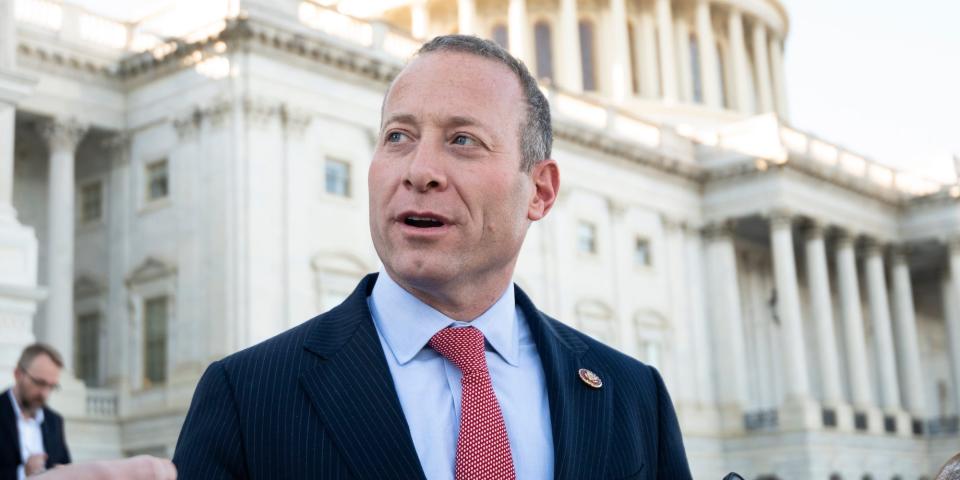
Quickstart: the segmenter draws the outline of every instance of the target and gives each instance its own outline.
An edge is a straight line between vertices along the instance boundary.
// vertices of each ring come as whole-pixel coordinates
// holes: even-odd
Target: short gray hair
[[[458,52],[471,54],[496,61],[510,68],[518,78],[527,104],[525,117],[520,126],[521,171],[528,172],[537,163],[550,157],[552,145],[552,130],[550,109],[548,101],[539,88],[535,79],[523,63],[493,41],[469,35],[446,35],[436,37],[426,43],[417,51],[416,56],[434,52]]]

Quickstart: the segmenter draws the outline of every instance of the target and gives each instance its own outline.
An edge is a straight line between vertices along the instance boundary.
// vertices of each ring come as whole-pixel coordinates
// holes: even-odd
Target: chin
[[[432,285],[447,282],[453,277],[452,272],[452,262],[444,262],[437,259],[431,259],[431,261],[425,261],[421,255],[419,258],[405,259],[392,262],[389,269],[396,282],[403,284],[407,284],[418,287]]]

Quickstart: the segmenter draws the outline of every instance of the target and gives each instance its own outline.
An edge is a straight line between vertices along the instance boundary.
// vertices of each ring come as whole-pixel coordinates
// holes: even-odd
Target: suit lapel
[[[345,302],[318,319],[305,341],[304,348],[324,359],[318,366],[303,373],[300,382],[342,455],[359,478],[425,478],[394,385],[386,360],[366,302],[377,276],[369,274]]]
[[[12,403],[10,389],[4,391],[0,400],[0,437],[1,443],[5,444],[9,441],[14,448],[9,449],[16,454],[14,454],[18,465],[22,462],[17,421],[15,412]]]
[[[551,321],[538,311],[528,297],[517,286],[516,291],[516,302],[523,312],[535,341],[543,367],[547,386],[554,445],[554,475],[556,479],[601,478],[606,475],[609,433],[611,429],[612,391],[614,387],[604,375],[604,365],[590,354],[588,345],[570,332],[556,328]],[[581,368],[589,369],[599,375],[604,383],[601,389],[594,389],[581,381],[578,373]]]

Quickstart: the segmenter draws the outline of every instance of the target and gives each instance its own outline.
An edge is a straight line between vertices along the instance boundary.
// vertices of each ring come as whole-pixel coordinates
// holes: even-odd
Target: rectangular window
[[[164,296],[146,300],[144,307],[144,386],[148,387],[165,383],[167,376],[166,366],[167,362],[167,335],[168,313],[168,298]]]
[[[634,251],[634,260],[636,265],[641,266],[648,267],[652,265],[652,254],[650,246],[650,242],[647,238],[638,237],[635,242]]]
[[[332,159],[327,159],[325,163],[325,191],[329,194],[345,197],[350,197],[350,164],[344,161]]]
[[[78,316],[75,337],[75,365],[77,377],[83,381],[89,387],[99,385],[98,370],[100,315],[96,313],[89,313]]]
[[[596,236],[596,229],[594,225],[586,222],[579,222],[577,229],[577,248],[579,252],[592,254],[596,252],[597,245]]]
[[[103,208],[102,182],[96,181],[81,188],[80,197],[80,223],[83,224],[97,221],[102,218]]]
[[[160,200],[169,196],[169,169],[167,160],[165,159],[149,163],[146,168],[146,200],[149,202]]]

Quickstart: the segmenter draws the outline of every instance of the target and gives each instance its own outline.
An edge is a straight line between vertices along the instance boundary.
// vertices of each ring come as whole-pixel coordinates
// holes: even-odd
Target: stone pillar
[[[559,35],[556,39],[560,51],[566,54],[559,56],[560,64],[559,86],[574,93],[582,92],[582,73],[577,6],[577,0],[561,0],[559,24]]]
[[[509,49],[512,54],[534,71],[534,62],[531,61],[531,51],[529,37],[530,27],[527,17],[527,5],[526,0],[509,0],[508,9],[508,37]]]
[[[926,405],[916,322],[912,288],[909,268],[906,257],[906,253],[903,248],[894,248],[892,256],[892,274],[895,336],[897,340],[897,357],[900,368],[900,378],[903,383],[903,397],[907,411],[916,417],[924,416],[926,412]]]
[[[677,69],[679,77],[679,100],[686,102],[693,102],[693,89],[694,89],[691,66],[690,45],[690,32],[687,20],[684,15],[678,15],[674,19],[674,30],[676,37],[676,56],[678,64]]]
[[[949,242],[949,275],[944,284],[943,295],[946,328],[947,332],[947,343],[949,354],[951,371],[953,375],[953,390],[951,394],[955,401],[955,411],[960,412],[960,238],[952,238]]]
[[[866,347],[856,262],[852,237],[843,231],[837,240],[836,251],[837,272],[843,317],[844,336],[851,396],[851,402],[858,414],[867,415],[868,429],[874,432],[882,432],[879,412],[874,403],[868,376]]]
[[[661,66],[657,59],[658,55],[656,47],[657,43],[656,30],[653,12],[642,2],[639,20],[639,34],[636,39],[639,44],[636,49],[640,54],[640,88],[642,96],[649,98],[660,98],[660,73]]]
[[[744,428],[742,414],[748,403],[747,369],[744,331],[740,291],[738,280],[732,225],[727,224],[711,227],[708,231],[708,239],[709,297],[711,301],[710,313],[712,318],[714,344],[717,348],[713,359],[718,371],[712,373],[723,378],[723,388],[719,389],[722,429],[729,431],[738,431]]]
[[[12,70],[16,62],[16,23],[14,13],[14,0],[0,0],[0,70]]]
[[[806,266],[813,313],[816,323],[820,371],[822,382],[823,401],[825,405],[834,408],[845,403],[840,380],[838,354],[834,328],[829,279],[822,227],[818,224],[814,224],[809,228],[806,244]]]
[[[676,101],[678,97],[678,90],[676,60],[673,44],[674,40],[671,4],[670,0],[655,0],[655,10],[659,43],[660,65],[660,78],[662,90],[662,98],[667,101]]]
[[[899,390],[896,374],[895,356],[891,331],[890,315],[881,246],[874,242],[870,242],[866,249],[865,267],[867,278],[867,287],[871,321],[873,325],[875,343],[878,359],[878,366],[881,396],[880,403],[881,407],[891,411],[900,409]]]
[[[759,103],[757,109],[758,113],[763,113],[775,111],[772,88],[770,70],[769,56],[767,48],[768,41],[766,28],[758,19],[753,23],[752,34],[754,53],[754,59],[755,77],[757,80],[757,88]]]
[[[427,0],[416,0],[410,5],[411,25],[411,32],[412,36],[418,39],[426,39],[429,25],[429,11],[427,7]]]
[[[778,212],[770,220],[774,272],[777,291],[777,310],[784,328],[784,363],[787,376],[786,382],[788,399],[808,400],[810,396],[809,380],[807,372],[804,343],[804,338],[795,265],[792,234],[792,216]]]
[[[622,102],[632,90],[631,85],[631,65],[629,55],[629,39],[627,29],[626,11],[625,0],[610,0],[612,40],[611,53],[611,97],[616,102]]]
[[[75,180],[74,169],[76,148],[88,129],[74,121],[53,120],[41,125],[40,132],[47,142],[49,154],[48,206],[47,281],[49,292],[44,327],[40,338],[55,347],[62,354],[66,371],[73,372],[74,315],[73,306],[75,215]]]
[[[722,108],[722,97],[720,89],[719,66],[711,16],[709,0],[698,0],[696,6],[696,27],[703,98],[705,105],[715,108]]]
[[[773,86],[773,93],[776,104],[776,111],[782,119],[789,119],[787,100],[783,59],[783,49],[782,40],[771,34],[769,38],[768,50],[770,57]]]
[[[457,0],[458,10],[458,33],[466,35],[473,35],[477,33],[475,25],[476,13],[476,9],[475,0]],[[514,35],[513,32],[509,32],[511,37]]]
[[[743,28],[743,20],[739,11],[732,9],[728,15],[728,29],[733,76],[732,81],[733,85],[731,90],[734,94],[732,103],[738,111],[745,113],[753,113],[752,108],[751,95],[747,57]]]
[[[685,255],[686,277],[689,282],[686,290],[689,296],[686,303],[691,321],[692,342],[696,353],[694,357],[697,399],[702,409],[711,407],[716,403],[713,383],[710,338],[707,303],[708,296],[706,291],[707,285],[704,266],[703,244],[700,232],[696,229],[690,229],[686,232],[684,245]]]

